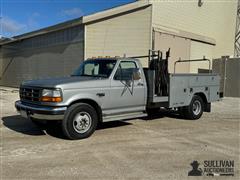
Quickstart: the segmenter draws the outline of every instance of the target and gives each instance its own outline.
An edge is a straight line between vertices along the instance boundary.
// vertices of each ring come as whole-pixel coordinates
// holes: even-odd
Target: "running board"
[[[103,117],[103,122],[106,122],[120,120],[132,119],[136,118],[145,117],[147,116],[147,113],[139,112],[135,112],[133,113],[129,113],[117,115],[111,115]]]

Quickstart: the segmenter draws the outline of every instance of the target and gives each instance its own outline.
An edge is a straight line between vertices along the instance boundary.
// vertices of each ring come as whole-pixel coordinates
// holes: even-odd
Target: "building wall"
[[[85,41],[85,57],[87,58],[101,56],[122,56],[125,54],[128,56],[147,55],[148,51],[151,47],[151,6],[143,9],[129,13],[124,14],[120,16],[116,16],[111,18],[85,25],[86,31],[85,29],[86,34]],[[148,61],[142,60],[142,64],[146,65]]]
[[[0,82],[1,80],[2,71],[3,61],[2,48],[0,45]]]
[[[82,26],[77,26],[75,27],[43,35],[38,36],[18,42],[13,43],[5,45],[1,47],[2,53],[2,69],[0,73],[1,80],[0,81],[0,85],[14,86],[18,86],[24,80],[44,78],[60,76],[70,75],[73,70],[77,68],[83,59],[84,46],[83,45],[84,34]]]
[[[170,57],[168,61],[168,69],[170,73],[173,73],[174,71],[174,65],[175,61],[179,60],[180,57],[182,60],[189,59],[190,57],[190,49],[191,41],[190,39],[178,37],[167,34],[162,33],[155,31],[154,34],[154,49],[156,50],[160,50],[164,53],[163,56],[165,59],[165,54],[170,47]],[[186,73],[190,71],[190,67],[189,63],[179,63],[177,64],[176,65],[176,73]]]
[[[205,58],[210,60],[210,68],[211,68],[213,53],[213,49],[214,47],[215,46],[204,43],[193,41],[191,41],[191,50],[190,59],[199,59],[203,58],[204,55],[205,57]],[[204,69],[208,70],[209,69],[209,65],[208,61],[204,61],[202,62],[191,62],[190,65],[190,72],[193,73],[198,73],[199,71],[199,69]]]
[[[213,56],[209,58],[218,58],[224,55],[230,55],[230,56],[234,54],[234,38],[236,23],[237,4],[237,0],[221,0],[217,1],[211,0],[204,0],[202,7],[198,7],[198,1],[184,1],[174,0],[170,1],[156,0],[149,0],[153,5],[153,26],[157,27],[162,26],[170,29],[176,32],[179,30],[185,31],[212,38],[216,39],[216,46],[209,46],[210,50],[207,50],[207,54]],[[196,57],[196,43],[192,42],[191,57]],[[193,66],[191,69],[194,71],[197,69]],[[205,48],[207,46],[201,45]],[[202,53],[198,54],[201,55]]]
[[[240,97],[240,80],[239,82],[240,73],[239,68],[240,70],[240,58],[230,58],[226,56],[225,57],[223,56],[222,58],[213,60],[213,72],[219,74],[221,78],[220,83],[220,92],[222,92],[224,96],[229,97]]]

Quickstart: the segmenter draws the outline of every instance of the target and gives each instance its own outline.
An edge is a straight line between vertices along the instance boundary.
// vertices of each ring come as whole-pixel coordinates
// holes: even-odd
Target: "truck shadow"
[[[60,123],[50,123],[45,126],[41,127],[36,126],[31,120],[23,118],[19,115],[14,115],[16,116],[7,116],[2,118],[3,124],[6,127],[16,132],[28,135],[35,136],[49,135],[58,138],[63,139],[67,139],[63,134]],[[97,130],[113,128],[121,127],[122,126],[131,125],[131,123],[122,121],[115,121],[111,122],[101,123],[102,124],[98,125]]]
[[[97,128],[97,130],[106,129],[120,127],[130,125],[131,125],[133,124],[125,121],[111,121],[113,122],[108,122],[100,123]]]
[[[14,115],[16,116],[7,116],[2,118],[3,124],[6,127],[14,131],[25,134],[35,136],[44,135],[45,133],[40,129],[35,126],[30,120],[23,118],[19,115]]]
[[[3,124],[6,127],[16,132],[28,135],[35,136],[49,135],[58,138],[62,139],[66,139],[62,132],[61,125],[60,123],[50,123],[45,126],[40,128],[41,127],[36,126],[31,120],[23,118],[19,115],[15,115],[13,116],[6,116],[2,118]],[[160,110],[159,112],[154,114],[154,115],[141,118],[143,120],[153,120],[160,119],[166,117],[174,118],[178,120],[186,120],[181,117],[177,112],[173,111],[164,110]],[[105,129],[114,128],[130,125],[133,125],[127,120],[125,121],[115,121],[102,123],[98,125],[97,130]],[[134,119],[130,119],[128,120],[132,120]]]
[[[143,120],[154,120],[163,118],[167,117],[176,119],[177,120],[186,120],[186,121],[189,119],[184,118],[179,112],[171,110],[161,109],[159,111],[154,114],[151,115],[146,117],[140,118]]]

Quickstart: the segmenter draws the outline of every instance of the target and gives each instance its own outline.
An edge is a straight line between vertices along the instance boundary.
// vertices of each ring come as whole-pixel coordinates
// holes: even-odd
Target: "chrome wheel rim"
[[[73,120],[73,127],[75,131],[82,134],[83,133],[87,132],[90,128],[92,123],[92,119],[90,115],[88,114],[90,113],[84,112],[80,112],[76,114]]]
[[[193,104],[193,111],[194,115],[199,115],[201,111],[202,106],[201,108],[201,102],[197,100],[195,100]]]

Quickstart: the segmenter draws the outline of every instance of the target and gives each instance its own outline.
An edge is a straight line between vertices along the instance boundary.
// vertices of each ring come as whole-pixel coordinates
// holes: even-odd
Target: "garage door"
[[[213,59],[212,58],[213,45],[210,45],[205,43],[193,41],[191,41],[191,47],[190,58],[193,59],[200,59],[204,56],[209,59]],[[206,72],[209,68],[209,66],[207,62],[198,62],[196,63],[191,63],[190,66],[190,71],[191,73]]]
[[[188,59],[190,58],[190,54],[191,40],[186,38],[178,37],[176,36],[155,31],[154,34],[154,49],[156,50],[160,50],[165,52],[169,49],[167,48],[171,48],[169,63],[169,71],[171,74],[174,70],[174,62],[178,60],[180,59],[178,58],[184,59]],[[187,73],[191,70],[190,69],[189,63],[180,63],[182,64],[177,64],[176,71],[178,73]]]

